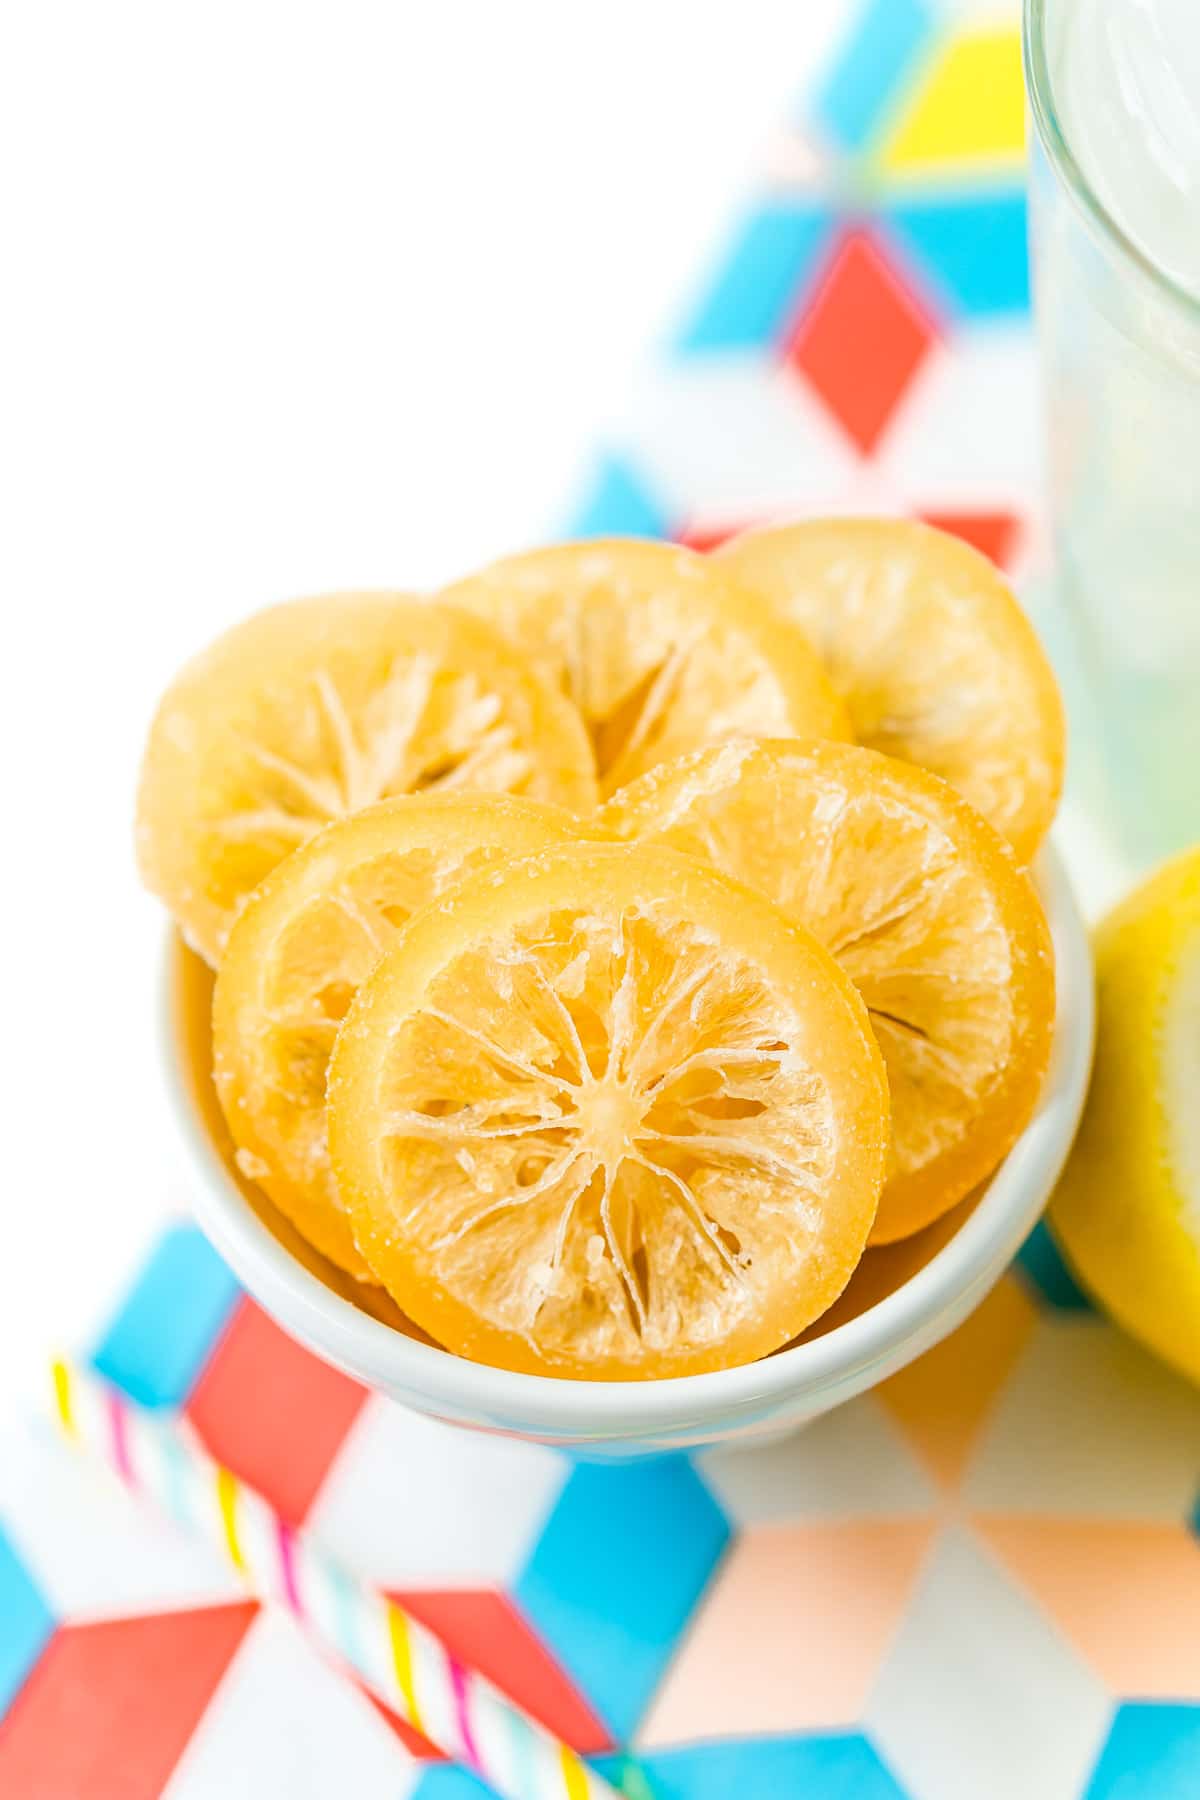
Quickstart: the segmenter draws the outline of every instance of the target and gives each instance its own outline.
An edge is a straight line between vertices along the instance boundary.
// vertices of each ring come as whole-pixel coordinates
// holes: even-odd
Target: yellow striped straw
[[[153,1499],[177,1520],[209,1535],[260,1599],[287,1607],[341,1667],[348,1664],[377,1697],[448,1755],[472,1770],[504,1800],[616,1800],[617,1790],[482,1675],[463,1664],[433,1632],[398,1605],[336,1564],[303,1534],[286,1523],[262,1496],[218,1463],[166,1413],[146,1410],[91,1372],[58,1359],[52,1366],[54,1410],[66,1436],[116,1469],[125,1485]],[[624,1793],[649,1800],[648,1792],[624,1779]]]

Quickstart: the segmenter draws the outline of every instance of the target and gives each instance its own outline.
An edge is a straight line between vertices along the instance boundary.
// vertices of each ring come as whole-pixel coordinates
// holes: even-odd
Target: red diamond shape
[[[67,1626],[56,1632],[0,1726],[0,1794],[33,1800],[157,1800],[257,1610],[253,1602],[221,1607]]]
[[[755,521],[747,519],[741,521],[713,524],[696,523],[680,529],[672,534],[675,541],[697,552],[706,553],[713,551],[735,536],[750,528]]]
[[[920,516],[924,522],[959,537],[988,557],[1001,569],[1010,567],[1020,534],[1020,523],[1016,515],[1006,512],[977,512],[925,511]]]
[[[449,1761],[446,1755],[432,1744],[367,1688],[356,1682],[362,1692],[384,1721],[396,1735],[410,1756],[421,1762]]]
[[[361,1386],[297,1344],[279,1328],[248,1298],[238,1307],[189,1400],[186,1412],[213,1456],[264,1495],[289,1523],[300,1524],[367,1395]]]
[[[871,454],[937,334],[923,306],[873,235],[859,228],[843,237],[785,342],[784,355],[791,366],[803,374],[863,454]]]
[[[488,1677],[546,1727],[582,1754],[612,1749],[611,1736],[530,1625],[504,1595],[490,1590],[425,1591],[396,1595],[413,1615],[437,1633],[462,1662]]]
[[[463,1664],[480,1671],[549,1730],[583,1755],[612,1749],[611,1735],[512,1601],[495,1590],[462,1590],[398,1592],[391,1596],[438,1635]],[[442,1754],[377,1700],[375,1705],[412,1755],[421,1760],[439,1760]]]

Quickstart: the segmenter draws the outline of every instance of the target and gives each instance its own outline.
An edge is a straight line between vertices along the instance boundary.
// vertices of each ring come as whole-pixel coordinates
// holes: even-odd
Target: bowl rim
[[[1040,852],[1035,875],[1054,939],[1057,980],[1055,1032],[1050,1067],[1036,1113],[959,1229],[919,1270],[864,1312],[820,1336],[753,1363],[707,1373],[639,1381],[595,1381],[514,1372],[467,1360],[411,1338],[366,1314],[328,1288],[275,1238],[232,1181],[190,1095],[180,1056],[171,965],[177,941],[172,927],[167,933],[160,978],[159,1033],[168,1100],[187,1153],[193,1205],[200,1224],[249,1291],[289,1330],[374,1389],[409,1394],[440,1416],[485,1422],[498,1416],[520,1420],[522,1434],[597,1439],[697,1430],[751,1410],[860,1391],[930,1345],[956,1325],[1002,1273],[1040,1215],[1074,1138],[1090,1075],[1095,1015],[1091,956],[1086,929],[1059,851],[1052,841]]]

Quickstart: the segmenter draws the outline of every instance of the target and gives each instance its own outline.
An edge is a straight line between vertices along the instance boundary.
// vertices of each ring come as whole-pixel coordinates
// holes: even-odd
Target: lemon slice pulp
[[[871,1242],[883,1243],[916,1232],[951,1207],[1000,1161],[1030,1117],[1044,1076],[1053,1030],[1055,985],[1050,937],[1037,896],[1006,843],[945,783],[913,766],[859,747],[779,741],[728,743],[664,765],[613,797],[600,816],[620,836],[659,841],[702,858],[766,894],[832,951],[863,997],[887,1065],[893,1134],[890,1168]]]
[[[189,943],[215,965],[244,898],[283,857],[324,825],[380,799],[405,792],[463,790],[512,791],[586,811],[597,799],[587,738],[572,707],[479,620],[394,594],[349,594],[278,605],[234,628],[186,667],[159,705],[144,757],[138,805],[138,850],[143,879],[172,910]]]
[[[467,870],[576,840],[577,820],[560,808],[512,796],[442,794],[404,797],[380,803],[327,827],[278,865],[249,901],[233,926],[217,978],[213,1008],[214,1083],[235,1142],[239,1166],[324,1254],[361,1279],[371,1275],[356,1247],[329,1163],[325,1119],[326,1074],[336,1032],[355,992],[409,917]]]
[[[834,519],[750,532],[722,547],[715,557],[775,605],[780,615],[804,630],[848,708],[855,738],[861,743],[929,769],[950,782],[1009,840],[1025,863],[1030,861],[1054,817],[1062,787],[1066,727],[1057,683],[1036,635],[1006,584],[987,558],[949,534],[908,519]]]
[[[706,742],[749,730],[841,739],[850,735],[846,714],[802,632],[789,625],[713,560],[672,545],[618,540],[572,543],[504,559],[444,591],[442,598],[495,624],[571,697],[590,731],[601,788],[605,794],[662,760]]]
[[[825,951],[768,903],[688,858],[645,846],[581,846],[547,853],[499,874],[477,874],[413,920],[358,993],[336,1044],[329,1082],[329,1147],[362,1253],[404,1310],[451,1351],[512,1369],[593,1378],[680,1375],[753,1359],[787,1342],[834,1300],[857,1263],[875,1214],[888,1141],[886,1081],[861,1001]]]

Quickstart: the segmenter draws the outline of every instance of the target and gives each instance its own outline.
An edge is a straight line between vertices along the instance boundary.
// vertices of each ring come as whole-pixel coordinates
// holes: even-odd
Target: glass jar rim
[[[1047,46],[1047,11],[1051,0],[1024,0],[1023,61],[1029,106],[1040,141],[1053,170],[1086,219],[1110,248],[1133,267],[1147,283],[1195,324],[1200,325],[1200,294],[1179,282],[1158,265],[1125,230],[1099,196],[1074,155],[1058,115],[1053,93]]]

